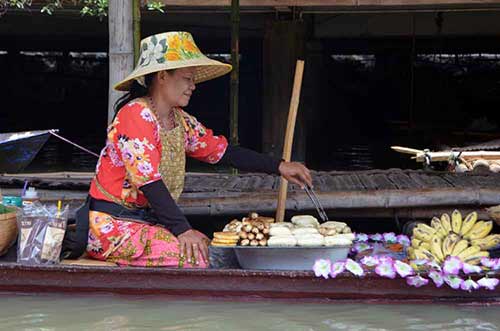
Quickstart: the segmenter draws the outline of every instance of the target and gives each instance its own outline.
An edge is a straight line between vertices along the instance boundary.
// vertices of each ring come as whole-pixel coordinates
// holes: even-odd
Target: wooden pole
[[[232,0],[231,11],[231,60],[233,68],[231,74],[230,97],[231,95],[230,108],[230,143],[235,146],[239,144],[238,135],[238,114],[239,80],[239,33],[240,19],[239,0]]]
[[[133,0],[133,37],[134,59],[134,63],[137,63],[138,60],[140,55],[141,27],[141,0]]]
[[[109,81],[108,104],[108,123],[111,122],[114,116],[114,104],[122,95],[122,93],[114,90],[113,86],[128,75],[132,71],[134,64],[133,33],[133,0],[124,0],[122,1],[109,1],[108,17],[109,25]]]
[[[298,108],[300,100],[300,96],[304,66],[304,60],[298,60],[296,66],[293,90],[291,98],[284,143],[283,154],[283,159],[290,162],[292,149],[294,132]],[[282,176],[280,183],[276,215],[276,222],[282,222],[284,218],[288,186],[288,182]]]

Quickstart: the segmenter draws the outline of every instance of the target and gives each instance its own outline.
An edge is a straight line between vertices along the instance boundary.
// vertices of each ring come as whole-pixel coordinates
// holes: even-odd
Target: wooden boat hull
[[[0,134],[0,173],[18,173],[25,169],[31,162],[50,137],[49,131],[34,131],[28,136],[17,139],[10,140],[6,140],[9,134]],[[3,135],[4,139],[1,139]]]
[[[201,270],[154,268],[96,267],[66,265],[48,266],[25,266],[14,263],[0,263],[0,291],[31,292],[104,292],[128,294],[150,294],[193,297],[228,298],[245,300],[262,298],[269,299],[316,300],[354,300],[359,301],[374,300],[387,302],[394,301],[422,301],[479,302],[500,303],[500,288],[490,291],[482,289],[471,293],[455,290],[445,286],[438,288],[432,285],[416,288],[408,286],[402,278],[392,280],[374,275],[358,278],[347,274],[334,279],[316,278],[312,272],[271,271],[253,271],[237,269],[215,269]]]

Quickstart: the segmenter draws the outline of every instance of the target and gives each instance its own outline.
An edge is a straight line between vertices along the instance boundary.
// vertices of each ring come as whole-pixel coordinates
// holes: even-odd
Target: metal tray
[[[237,246],[234,250],[240,265],[244,269],[269,270],[312,270],[314,264],[317,259],[329,259],[333,262],[347,258],[351,246],[343,246],[327,247],[323,246],[313,247],[259,247]]]

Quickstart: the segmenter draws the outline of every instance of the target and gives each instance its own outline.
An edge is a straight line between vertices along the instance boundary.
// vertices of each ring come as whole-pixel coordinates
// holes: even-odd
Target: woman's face
[[[174,70],[169,72],[165,71],[160,72],[159,74],[160,92],[166,103],[175,107],[186,107],[189,103],[192,94],[196,87],[194,83],[195,72],[196,68],[190,67],[188,68],[183,68]]]

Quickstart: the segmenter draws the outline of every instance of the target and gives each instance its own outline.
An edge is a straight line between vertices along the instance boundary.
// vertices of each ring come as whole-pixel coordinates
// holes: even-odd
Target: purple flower
[[[383,261],[385,262],[380,262],[378,266],[375,268],[375,272],[380,276],[389,278],[394,279],[396,276],[396,272],[394,268],[393,263],[391,262]]]
[[[357,276],[362,276],[364,275],[364,271],[359,263],[356,262],[351,259],[347,259],[347,261],[345,265],[345,268],[353,274]]]
[[[476,290],[480,287],[479,286],[476,282],[469,278],[468,280],[463,281],[460,288],[465,291],[471,292],[472,290]]]
[[[435,271],[433,270],[429,272],[428,276],[432,279],[434,283],[438,288],[442,286],[444,282],[443,275],[441,272]]]
[[[356,253],[362,252],[371,248],[371,245],[370,245],[366,243],[361,242],[353,245],[353,248],[354,252],[358,252]]]
[[[377,265],[379,263],[379,259],[377,257],[371,256],[366,256],[361,259],[361,263],[369,267],[373,267]]]
[[[494,290],[498,284],[499,282],[499,280],[495,278],[482,277],[477,283],[478,285],[482,287],[490,290]]]
[[[481,260],[481,264],[486,267],[492,269],[495,265],[495,259],[492,259],[487,257],[483,257]]]
[[[481,267],[473,265],[467,263],[463,263],[462,270],[463,270],[465,274],[478,273],[479,273],[482,271]]]
[[[358,233],[360,234],[356,234],[356,238],[355,240],[359,242],[367,242],[369,238],[368,239],[368,235],[363,233]]]
[[[378,258],[381,263],[389,263],[393,264],[393,260],[392,257],[385,255],[381,255],[383,256],[379,256]]]
[[[372,241],[381,241],[383,240],[383,236],[381,234],[377,233],[378,234],[374,234],[369,236]]]
[[[397,238],[397,243],[398,243],[404,246],[410,246],[411,242],[407,235],[399,235],[395,238]]]
[[[444,273],[447,274],[453,275],[457,275],[462,268],[463,264],[460,258],[453,256],[449,256],[444,262],[443,267]]]
[[[428,261],[427,264],[429,266],[433,269],[440,271],[442,271],[442,270],[441,266],[437,262],[433,260],[434,261]]]
[[[124,147],[121,151],[122,152],[122,156],[125,161],[129,161],[128,162],[131,166],[134,162],[134,156],[128,148]]]
[[[428,284],[429,280],[420,276],[421,275],[417,275],[415,276],[407,277],[406,280],[408,285],[412,286],[417,287],[417,288]]]
[[[397,238],[395,234],[396,233],[390,232],[388,233],[384,233],[383,236],[383,240],[388,243],[395,243],[397,242]]]
[[[445,275],[443,279],[451,288],[455,289],[459,289],[461,286],[464,280],[459,277],[454,275],[448,275],[450,274],[446,275]]]
[[[401,261],[397,260],[395,261],[394,262],[394,267],[397,273],[403,278],[414,274],[414,272],[411,266],[406,263],[405,263]]]
[[[330,271],[331,271],[331,261],[328,259],[319,259],[317,260],[316,260],[313,266],[313,270],[317,278],[318,277],[323,277],[326,279],[328,279]]]
[[[153,168],[151,164],[152,163],[146,162],[148,161],[143,161],[138,164],[138,170],[143,174],[146,176],[153,172]]]
[[[500,258],[497,258],[495,261],[495,263],[493,267],[492,266],[492,270],[500,270]]]
[[[345,263],[344,261],[340,261],[332,264],[330,274],[331,277],[334,278],[345,270]]]

